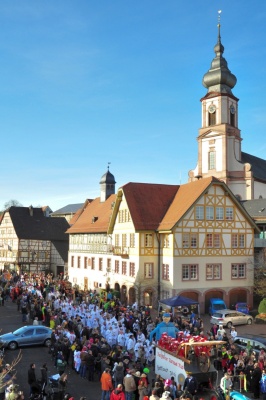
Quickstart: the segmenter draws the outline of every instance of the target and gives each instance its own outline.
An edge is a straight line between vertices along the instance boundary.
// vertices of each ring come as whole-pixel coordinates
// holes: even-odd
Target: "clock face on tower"
[[[231,104],[230,109],[231,114],[235,114],[235,109],[233,105],[232,106]]]
[[[212,104],[211,104],[208,109],[209,113],[213,114],[216,110],[216,106]]]

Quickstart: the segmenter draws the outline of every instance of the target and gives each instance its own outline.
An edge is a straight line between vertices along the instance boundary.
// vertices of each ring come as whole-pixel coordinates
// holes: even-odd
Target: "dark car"
[[[266,352],[266,334],[265,336],[261,336],[250,334],[244,334],[243,336],[239,335],[234,338],[234,345],[240,350],[245,351],[249,343],[253,352],[254,350],[258,356],[261,350],[263,350]]]
[[[31,325],[29,326],[25,326],[20,328],[13,332],[7,333],[0,336],[0,346],[13,350],[19,347],[29,346],[34,345],[42,345],[49,346],[51,343],[51,337],[52,331],[50,328],[43,326],[37,326]]]
[[[249,305],[247,303],[243,302],[238,302],[237,304],[236,302],[235,308],[237,311],[247,314],[249,314]]]

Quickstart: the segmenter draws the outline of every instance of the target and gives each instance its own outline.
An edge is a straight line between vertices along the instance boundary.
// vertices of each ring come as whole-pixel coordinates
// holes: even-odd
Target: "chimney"
[[[31,204],[29,207],[29,213],[32,218],[33,216],[33,207]]]

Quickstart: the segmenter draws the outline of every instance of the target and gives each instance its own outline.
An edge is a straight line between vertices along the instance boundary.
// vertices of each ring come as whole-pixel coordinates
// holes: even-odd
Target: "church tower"
[[[235,97],[232,91],[237,81],[236,77],[229,70],[227,62],[223,56],[224,48],[221,42],[220,27],[220,22],[218,25],[218,36],[217,43],[214,48],[215,56],[208,71],[203,78],[203,85],[208,91],[206,95],[201,99],[202,107],[202,125],[199,130],[198,143],[198,160],[197,167],[189,172],[189,181],[192,181],[210,176],[214,176],[222,180],[229,186],[233,193],[241,199],[249,199],[253,198],[252,172],[250,164],[241,163],[241,135],[238,126],[238,98]]]
[[[100,184],[100,201],[102,202],[106,201],[109,197],[111,195],[115,193],[115,184],[116,184],[114,176],[110,173],[109,169],[109,165],[106,173],[101,177]]]

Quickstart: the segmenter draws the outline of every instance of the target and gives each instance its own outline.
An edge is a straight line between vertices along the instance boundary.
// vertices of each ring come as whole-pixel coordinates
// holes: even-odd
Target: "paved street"
[[[37,377],[40,377],[40,369],[43,363],[47,362],[48,370],[48,376],[55,374],[57,372],[53,364],[51,357],[48,353],[48,349],[44,347],[30,347],[21,349],[22,355],[22,361],[16,366],[17,374],[17,382],[20,386],[21,390],[23,390],[25,395],[25,399],[27,399],[29,394],[29,387],[27,383],[27,375],[29,367],[33,361],[36,365],[36,373]],[[77,400],[82,396],[84,396],[89,400],[97,400],[101,398],[100,382],[90,382],[82,379],[69,367],[66,372],[68,373],[68,383],[67,391]],[[9,301],[6,303],[4,307],[0,307],[0,325],[2,333],[6,333],[14,330],[22,326],[23,327],[21,315],[16,309],[16,305]],[[13,358],[17,356],[19,350],[13,351],[7,350],[5,354],[5,363],[11,363]]]
[[[30,348],[21,349],[22,355],[22,360],[16,368],[17,370],[17,382],[26,395],[25,398],[28,399],[29,389],[27,382],[27,373],[30,363],[34,362],[36,366],[37,377],[40,377],[40,368],[46,361],[49,371],[48,376],[53,375],[56,371],[51,358],[46,347],[32,347]],[[82,396],[86,396],[88,400],[95,400],[100,399],[101,392],[99,382],[90,382],[83,380],[70,368],[67,369],[69,385],[68,386],[67,391],[77,400]],[[22,326],[21,315],[16,309],[16,305],[9,301],[5,305],[4,307],[0,307],[0,326],[3,334],[14,330]],[[250,326],[245,325],[237,327],[237,332],[242,334],[247,333],[251,333],[265,336],[266,332],[266,325],[258,325],[254,324]],[[13,351],[7,350],[5,356],[5,362],[11,363],[13,358],[17,356],[19,350]],[[204,323],[204,330],[207,331],[210,327],[209,319],[211,318],[207,315],[202,316]],[[152,314],[157,315],[154,311]]]

